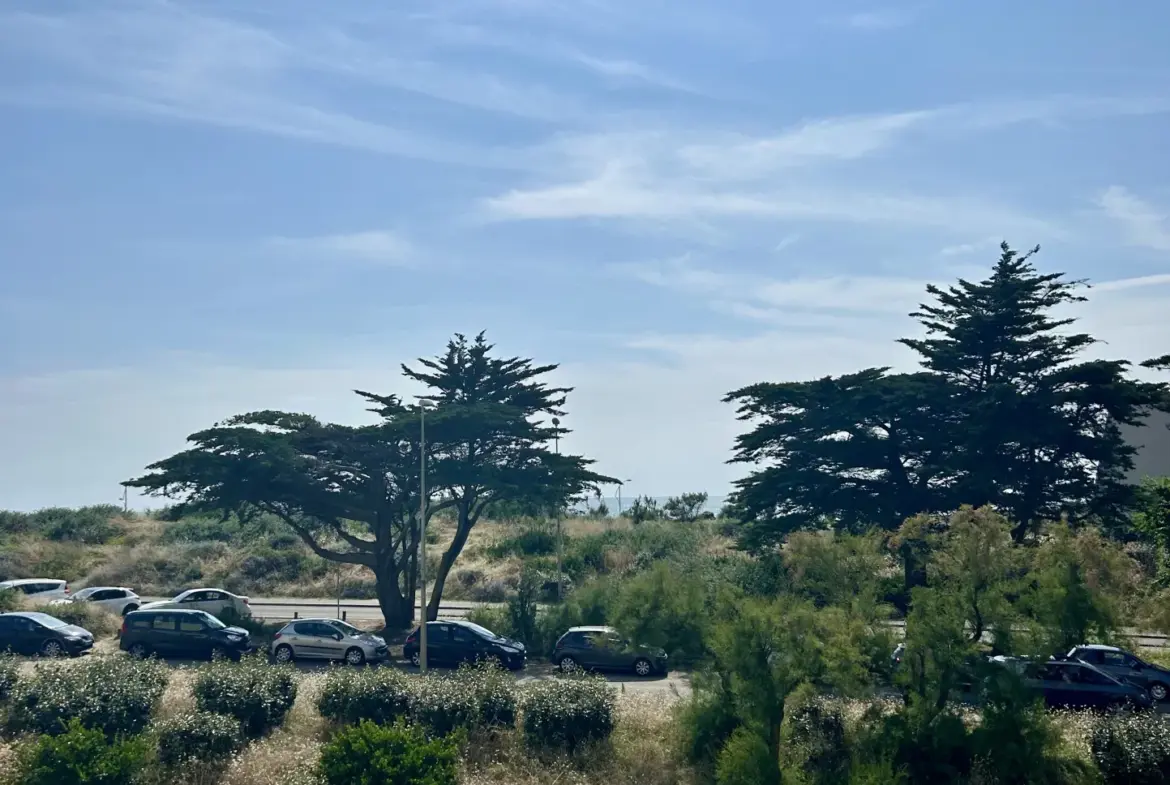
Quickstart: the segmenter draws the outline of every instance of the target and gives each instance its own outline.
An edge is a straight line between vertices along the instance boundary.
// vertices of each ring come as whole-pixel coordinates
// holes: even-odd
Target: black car
[[[994,657],[992,662],[1008,667],[1023,677],[1023,683],[1040,694],[1048,707],[1103,709],[1133,708],[1148,709],[1154,705],[1145,688],[1118,680],[1087,663],[1077,660],[1057,660],[1035,661],[1005,657]]]
[[[164,657],[193,658],[209,658],[218,654],[235,660],[251,649],[250,632],[241,628],[229,626],[205,611],[167,609],[162,610],[140,610],[129,613],[124,618],[120,634],[120,648],[136,657],[143,657],[155,654]]]
[[[1156,702],[1166,701],[1170,694],[1170,670],[1155,664],[1147,662],[1132,654],[1116,647],[1096,644],[1076,646],[1068,652],[1065,658],[1083,661],[1119,680],[1130,682],[1147,690],[1151,698]]]
[[[427,663],[452,665],[483,660],[495,660],[510,670],[519,670],[526,666],[526,650],[523,643],[507,639],[479,625],[461,620],[427,622]],[[416,628],[407,638],[404,645],[404,656],[417,667],[420,663],[420,629]]]
[[[73,625],[44,613],[34,612],[11,612],[0,614],[0,651],[6,650],[23,654],[38,654],[50,657],[65,655],[75,656],[92,649],[94,642],[93,634],[78,626]]]

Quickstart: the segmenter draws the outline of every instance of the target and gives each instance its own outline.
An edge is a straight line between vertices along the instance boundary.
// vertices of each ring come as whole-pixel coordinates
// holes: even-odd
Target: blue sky
[[[393,3],[232,0],[107,2],[9,0],[0,9],[0,391],[0,508],[111,501],[121,480],[180,448],[186,433],[251,408],[291,408],[349,422],[363,415],[351,387],[406,391],[395,372],[398,362],[438,352],[452,332],[486,330],[502,351],[563,364],[558,380],[575,385],[567,447],[599,458],[601,470],[629,479],[628,494],[664,495],[701,488],[720,496],[742,469],[723,464],[738,427],[720,395],[752,380],[806,378],[880,363],[905,368],[914,359],[893,340],[914,330],[907,317],[927,282],[983,273],[1001,241],[1043,247],[1038,263],[1099,283],[1078,315],[1103,342],[1098,353],[1138,360],[1170,350],[1170,155],[1170,4],[1136,0],[1123,13],[1098,2],[869,3],[643,0],[402,0]]]

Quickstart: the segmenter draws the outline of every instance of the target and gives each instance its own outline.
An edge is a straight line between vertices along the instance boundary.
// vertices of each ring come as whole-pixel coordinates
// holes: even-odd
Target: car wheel
[[[46,657],[53,658],[61,656],[63,654],[64,650],[61,643],[56,640],[48,640],[43,645],[40,652]]]
[[[144,643],[136,642],[131,645],[128,649],[129,655],[137,659],[144,659],[148,654],[148,648]]]
[[[652,663],[648,660],[644,658],[638,658],[634,664],[634,670],[635,674],[641,677],[645,677],[651,675],[653,668]]]
[[[567,674],[576,672],[579,668],[578,664],[574,658],[570,656],[565,656],[560,659],[558,664],[561,671]]]
[[[293,661],[294,657],[293,649],[287,645],[281,645],[274,651],[274,658],[277,663],[288,663]]]
[[[359,647],[352,647],[345,652],[345,660],[348,665],[358,666],[364,664],[366,658],[364,653]]]
[[[421,667],[421,657],[419,651],[415,651],[410,655],[410,660],[411,664],[415,667]]]
[[[124,607],[122,611],[122,615],[125,616],[128,614],[137,610],[138,606],[134,604],[129,604]]]
[[[1168,689],[1166,684],[1155,682],[1150,685],[1149,690],[1150,697],[1156,702],[1162,702],[1166,700],[1168,695]]]

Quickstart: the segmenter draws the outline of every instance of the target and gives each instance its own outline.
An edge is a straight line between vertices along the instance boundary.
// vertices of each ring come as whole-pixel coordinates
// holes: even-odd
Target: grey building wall
[[[1122,432],[1128,443],[1137,448],[1138,452],[1134,457],[1135,466],[1128,479],[1137,484],[1143,477],[1156,476],[1170,476],[1170,432],[1167,428],[1170,423],[1170,414],[1154,411],[1147,419],[1145,427],[1122,426]]]

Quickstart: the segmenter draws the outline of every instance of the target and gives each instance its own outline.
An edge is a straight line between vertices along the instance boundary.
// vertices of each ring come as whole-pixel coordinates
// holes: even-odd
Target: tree
[[[670,497],[663,505],[662,512],[666,518],[673,521],[692,522],[698,519],[708,500],[708,494],[704,492],[689,492],[676,497]]]
[[[957,507],[946,468],[950,442],[946,437],[949,390],[933,374],[889,374],[887,368],[874,368],[847,375],[805,382],[755,384],[730,393],[724,401],[737,403],[739,420],[757,423],[752,431],[737,437],[733,462],[766,465],[737,482],[733,502],[745,522],[745,540],[760,547],[778,543],[791,531],[823,528],[827,521],[838,530],[862,534],[874,525],[891,531],[916,512]]]
[[[471,340],[459,333],[448,344],[445,354],[431,359],[419,359],[419,370],[402,365],[404,376],[429,388],[422,399],[436,408],[436,415],[427,419],[428,459],[428,484],[438,499],[434,509],[453,509],[457,528],[433,576],[434,586],[427,610],[429,620],[437,617],[445,582],[471,531],[491,504],[523,501],[557,513],[598,485],[618,482],[588,469],[594,461],[549,448],[570,432],[559,424],[570,388],[552,387],[540,380],[559,366],[549,365],[536,366],[529,358],[492,356],[493,347],[481,333]],[[393,405],[394,399],[361,393],[375,403]]]
[[[943,380],[952,391],[948,404],[960,417],[955,449],[948,454],[947,473],[955,477],[961,502],[977,507],[992,505],[1014,521],[1013,538],[1019,542],[1043,520],[1054,520],[1064,515],[1078,520],[1095,514],[1107,520],[1119,520],[1131,498],[1124,476],[1131,467],[1134,449],[1124,442],[1118,424],[1138,425],[1147,407],[1157,404],[1164,392],[1163,386],[1127,379],[1128,361],[1119,360],[1076,361],[1080,354],[1096,340],[1089,335],[1068,330],[1075,318],[1053,318],[1052,311],[1086,301],[1078,292],[1086,283],[1067,279],[1063,273],[1038,273],[1031,261],[1039,247],[1021,255],[1004,243],[1000,258],[987,279],[977,283],[963,280],[945,289],[932,285],[926,289],[936,302],[922,305],[912,315],[926,330],[926,338],[899,341],[920,355],[923,367]]]
[[[657,501],[652,497],[640,496],[635,498],[633,502],[626,513],[626,518],[627,516],[634,525],[653,520],[658,520],[662,518],[662,511],[659,507]]]
[[[187,438],[194,447],[147,467],[147,474],[124,484],[180,500],[183,507],[249,516],[266,512],[282,520],[318,555],[331,561],[365,566],[375,574],[379,601],[388,626],[400,627],[411,623],[418,577],[420,433],[420,406],[407,406],[396,396],[357,391],[381,418],[379,424],[357,427],[321,423],[309,415],[269,411],[241,415]],[[578,456],[556,454],[546,446],[566,430],[530,420],[542,411],[556,415],[568,391],[529,381],[556,366],[533,367],[530,361],[517,358],[495,359],[481,334],[473,343],[458,335],[449,345],[445,358],[421,361],[435,373],[416,373],[404,368],[407,376],[430,385],[433,411],[426,415],[427,516],[453,511],[457,528],[454,542],[442,556],[428,615],[435,619],[445,580],[470,531],[490,503],[533,502],[549,510],[604,479],[587,468],[591,462]]]

